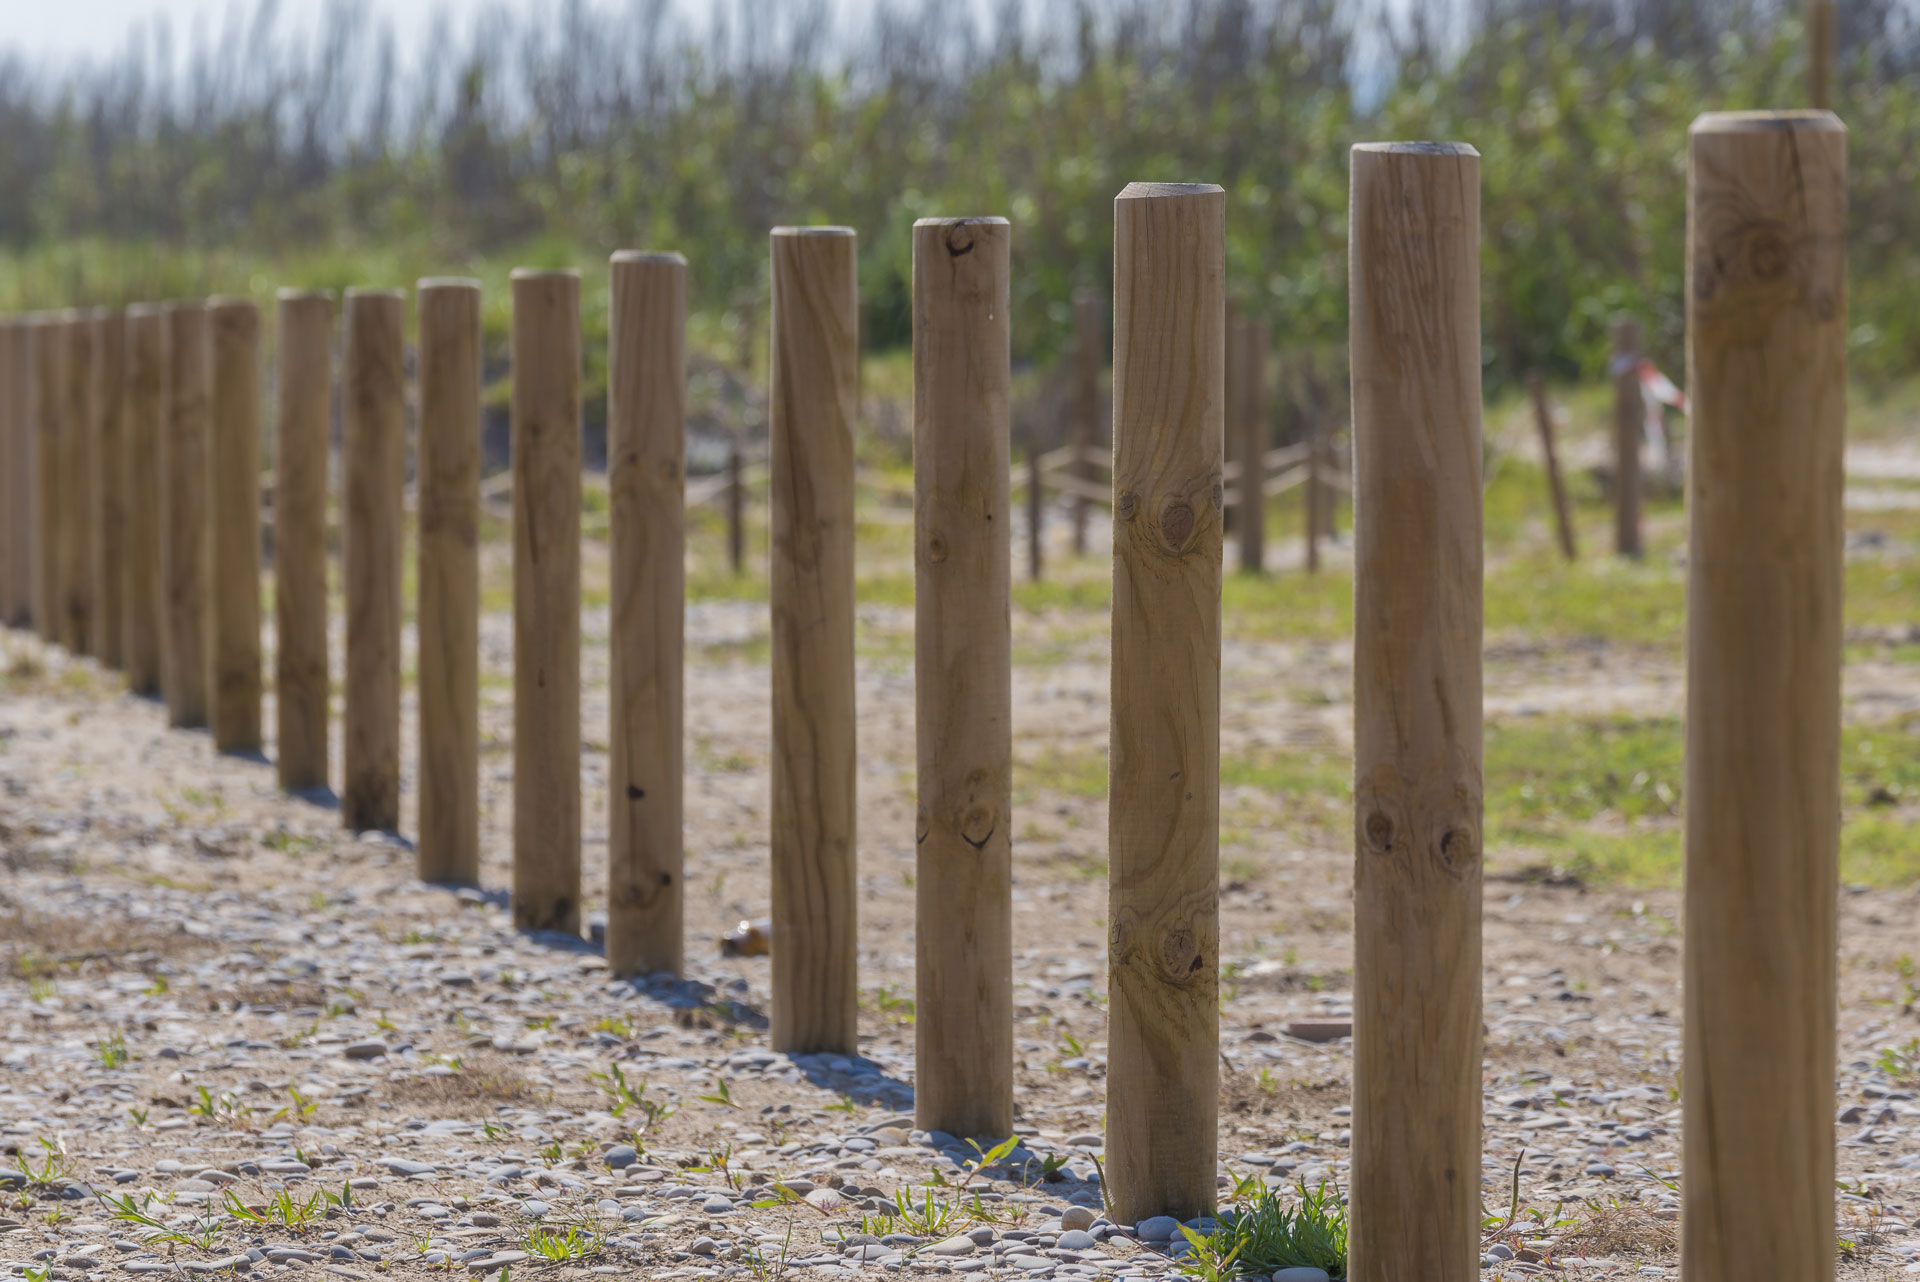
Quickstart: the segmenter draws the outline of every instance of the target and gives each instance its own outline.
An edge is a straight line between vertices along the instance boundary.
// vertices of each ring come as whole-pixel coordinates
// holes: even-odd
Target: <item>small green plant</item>
[[[117,1070],[125,1067],[129,1059],[129,1053],[123,1033],[118,1030],[114,1030],[94,1043],[93,1052],[95,1057],[106,1070]]]
[[[734,1100],[731,1094],[729,1082],[723,1078],[717,1078],[713,1092],[697,1096],[700,1100],[714,1103],[730,1109],[737,1109],[742,1106]]]
[[[738,1187],[737,1178],[729,1167],[732,1151],[732,1144],[723,1144],[718,1147],[709,1146],[707,1150],[707,1158],[705,1162],[696,1162],[685,1169],[699,1173],[719,1173],[730,1187]]]
[[[1263,1188],[1256,1198],[1237,1204],[1233,1219],[1223,1222],[1212,1233],[1204,1235],[1182,1228],[1193,1249],[1179,1267],[1182,1272],[1211,1281],[1238,1273],[1267,1274],[1289,1267],[1318,1267],[1335,1280],[1346,1277],[1348,1236],[1347,1214],[1336,1187],[1324,1180],[1311,1190],[1301,1181],[1293,1206],[1284,1205],[1274,1191]]]
[[[982,1150],[976,1141],[969,1139],[968,1143],[974,1150],[976,1157],[965,1162],[966,1174],[959,1187],[963,1189],[984,1170],[999,1164],[1020,1145],[1020,1137],[1016,1134],[986,1150]]]
[[[556,1139],[537,1149],[536,1152],[550,1169],[565,1156],[562,1144]]]
[[[869,997],[871,1007],[883,1017],[891,1022],[904,1026],[912,1025],[916,1017],[916,1006],[914,998],[894,993],[890,987],[883,985],[871,990]]]
[[[858,1111],[859,1106],[852,1096],[842,1093],[838,1102],[824,1106],[828,1111],[841,1111],[851,1116]]]
[[[36,977],[29,980],[28,989],[30,1000],[37,1004],[50,1000],[57,995],[58,989],[54,980],[43,977]]]
[[[150,1109],[130,1105],[128,1112],[130,1120],[134,1126],[142,1128],[147,1125]]]
[[[321,1194],[328,1206],[343,1211],[351,1211],[356,1205],[354,1194],[350,1181],[343,1181],[340,1190],[337,1194],[322,1190]]]
[[[322,1194],[316,1193],[304,1203],[296,1200],[283,1188],[261,1208],[247,1207],[231,1191],[224,1193],[223,1204],[228,1214],[237,1220],[262,1225],[280,1225],[293,1232],[303,1232],[324,1216],[327,1200]]]
[[[502,1126],[489,1119],[482,1121],[483,1138],[488,1141],[498,1142],[509,1133],[508,1128]]]
[[[585,1259],[597,1254],[603,1249],[604,1241],[597,1228],[581,1222],[553,1226],[535,1224],[522,1231],[519,1248],[532,1257],[552,1263],[560,1263]]]
[[[593,1027],[593,1031],[607,1033],[623,1040],[630,1040],[633,1035],[633,1026],[626,1019],[615,1016],[603,1016]]]
[[[37,1166],[26,1150],[21,1151],[18,1164],[30,1187],[41,1190],[55,1188],[71,1176],[76,1169],[74,1162],[68,1158],[62,1141],[41,1136],[36,1138],[43,1155]]]
[[[143,991],[145,995],[155,997],[166,996],[170,991],[170,983],[165,975],[155,974],[149,985]]]
[[[399,1032],[398,1026],[389,1019],[386,1010],[382,1009],[379,1014],[373,1021],[375,1027],[385,1032]]]
[[[1895,1083],[1903,1085],[1920,1084],[1920,1038],[1911,1038],[1901,1046],[1884,1047],[1874,1064]]]
[[[37,1269],[32,1266],[23,1266],[23,1277],[26,1282],[48,1282],[51,1275],[52,1266],[49,1264]]]
[[[318,1107],[317,1102],[308,1097],[296,1086],[289,1084],[288,1091],[291,1102],[290,1109],[298,1118],[305,1119],[311,1117]]]

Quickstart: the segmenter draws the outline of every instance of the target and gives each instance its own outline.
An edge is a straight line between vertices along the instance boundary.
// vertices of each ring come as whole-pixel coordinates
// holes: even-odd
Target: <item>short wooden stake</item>
[[[1115,1218],[1123,1224],[1157,1214],[1187,1219],[1213,1211],[1216,1194],[1218,1063],[1218,817],[1225,343],[1224,192],[1214,185],[1132,183],[1114,202],[1114,513],[1109,813],[1111,1006],[1106,1171]]]
[[[345,301],[346,339],[343,374],[343,539],[346,624],[346,675],[343,726],[342,822],[350,830],[395,830],[399,827],[403,502],[405,454],[404,351],[405,295],[399,290],[349,289]]]
[[[207,517],[211,423],[208,315],[203,302],[182,302],[167,306],[168,415],[163,446],[165,482],[161,497],[161,513],[165,534],[163,550],[163,684],[171,725],[182,728],[207,726],[209,713],[208,597],[210,572],[210,528]]]
[[[1642,557],[1640,456],[1645,432],[1644,399],[1637,366],[1642,343],[1639,322],[1623,316],[1613,326],[1613,354],[1611,368],[1615,389],[1615,473],[1616,555],[1636,559]]]
[[[33,365],[32,414],[34,494],[33,514],[35,559],[32,586],[32,613],[37,634],[48,643],[59,643],[64,609],[61,582],[61,450],[65,404],[66,331],[58,314],[45,313],[32,317],[31,357]]]
[[[274,556],[276,628],[275,680],[277,775],[281,787],[294,792],[327,788],[329,780],[328,493],[333,384],[334,300],[330,292],[283,290],[277,295],[278,367]]]
[[[1089,485],[1095,484],[1095,467],[1089,455],[1097,443],[1100,402],[1099,374],[1104,357],[1103,348],[1106,335],[1105,301],[1095,289],[1077,290],[1074,301],[1075,340],[1073,444],[1076,450],[1068,473]],[[1077,493],[1073,500],[1072,547],[1075,557],[1086,554],[1086,527],[1091,504],[1085,493]]]
[[[103,666],[114,669],[124,668],[124,586],[127,558],[127,511],[128,461],[125,430],[125,312],[119,308],[103,308],[94,315],[96,437],[95,442],[95,484],[98,514],[92,573],[95,590],[96,651]]]
[[[122,654],[129,687],[135,695],[156,696],[162,689],[162,626],[164,597],[162,491],[166,483],[164,439],[168,421],[165,391],[167,319],[163,308],[137,304],[126,311],[124,399],[126,548],[122,586]]]
[[[1691,407],[1687,660],[1685,976],[1681,1272],[1691,1282],[1732,1282],[1763,1277],[1826,1282],[1835,1276],[1836,904],[1839,866],[1846,303],[1847,131],[1830,112],[1703,114],[1690,128],[1686,324]]]
[[[1478,1279],[1481,1191],[1482,537],[1478,153],[1462,143],[1377,143],[1356,145],[1351,152],[1350,335],[1355,460],[1355,877],[1354,1074],[1349,1275],[1357,1282],[1408,1278],[1460,1282]]]
[[[686,263],[679,254],[621,252],[611,258],[608,441],[610,505],[611,600],[607,963],[614,976],[682,971],[683,962],[683,671],[685,583],[684,446]]]
[[[580,606],[581,468],[580,403],[581,362],[580,283],[577,272],[517,270],[512,275],[512,434],[515,650],[513,918],[517,928],[579,933],[581,926]]]
[[[261,560],[260,541],[261,374],[259,309],[251,299],[215,298],[208,303],[211,344],[212,393],[210,479],[212,646],[211,722],[216,749],[225,753],[257,754],[262,748]]]
[[[737,576],[743,572],[745,556],[744,510],[746,501],[743,458],[739,443],[735,440],[729,444],[727,465],[728,477],[726,512],[728,535],[728,553],[731,572]]]
[[[30,625],[33,545],[32,499],[31,330],[27,320],[15,315],[0,325],[0,360],[4,360],[5,384],[0,390],[0,421],[4,421],[4,436],[0,438],[0,457],[4,458],[4,482],[0,482],[0,501],[4,502],[6,588],[3,607],[5,625],[18,628]]]
[[[856,791],[854,645],[854,435],[858,398],[858,314],[855,234],[845,227],[778,227],[771,232],[770,584],[772,629],[771,889],[772,957],[771,1043],[775,1051],[855,1053],[856,1049]]]
[[[1269,334],[1265,322],[1250,318],[1241,320],[1241,358],[1238,372],[1241,388],[1239,397],[1241,442],[1238,452],[1242,461],[1240,486],[1242,517],[1238,530],[1241,572],[1261,575],[1264,571],[1265,459],[1268,443],[1265,366]]]
[[[1028,455],[1027,518],[1029,575],[1031,581],[1038,582],[1043,578],[1045,527],[1045,489],[1041,453],[1037,448],[1029,448]]]
[[[920,219],[913,234],[916,719],[917,763],[915,1125],[959,1136],[1005,1138],[1013,1129],[1011,898],[1010,371],[1010,226],[1003,218]]]
[[[1543,459],[1556,521],[1558,540],[1564,556],[1568,561],[1577,560],[1577,547],[1574,527],[1557,456],[1556,437],[1551,407],[1548,400],[1543,377],[1537,371],[1527,374],[1527,385],[1542,445]]]
[[[482,349],[481,290],[477,280],[423,279],[416,289],[419,322],[418,547],[418,798],[417,875],[423,881],[477,886],[479,879],[479,576]]]
[[[62,321],[67,333],[65,404],[63,416],[61,510],[62,583],[65,603],[60,639],[74,655],[94,655],[96,648],[95,550],[100,538],[100,504],[96,461],[99,451],[98,401],[95,383],[95,314],[89,311],[68,312]]]

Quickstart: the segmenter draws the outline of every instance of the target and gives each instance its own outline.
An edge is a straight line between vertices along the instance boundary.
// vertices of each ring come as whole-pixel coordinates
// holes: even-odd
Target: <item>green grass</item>
[[[1337,1282],[1347,1276],[1348,1219],[1337,1189],[1324,1182],[1312,1190],[1302,1182],[1291,1205],[1284,1205],[1270,1188],[1237,1204],[1212,1233],[1204,1235],[1182,1228],[1193,1249],[1178,1271],[1207,1280],[1260,1276],[1291,1267],[1317,1267]]]

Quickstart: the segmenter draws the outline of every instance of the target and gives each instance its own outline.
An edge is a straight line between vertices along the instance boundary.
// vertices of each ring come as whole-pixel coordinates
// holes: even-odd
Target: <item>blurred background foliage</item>
[[[910,226],[921,215],[1001,212],[1015,221],[1015,358],[1048,363],[1070,342],[1073,290],[1110,285],[1111,199],[1130,179],[1215,180],[1229,191],[1229,287],[1239,306],[1267,318],[1280,348],[1336,347],[1345,340],[1347,146],[1374,137],[1470,141],[1483,153],[1484,328],[1490,392],[1539,367],[1560,381],[1601,375],[1611,313],[1642,315],[1653,355],[1680,370],[1686,127],[1703,110],[1804,105],[1806,76],[1797,6],[1756,0],[1474,0],[1411,6],[1386,0],[995,0],[993,7],[884,0],[856,26],[834,26],[825,0],[725,0],[695,21],[668,0],[602,5],[580,0],[441,29],[417,65],[402,66],[392,38],[355,3],[334,2],[316,26],[293,34],[272,0],[257,9],[183,53],[153,27],[104,60],[56,70],[0,62],[0,301],[15,308],[300,285],[390,284],[463,269],[492,282],[489,329],[504,328],[504,268],[514,261],[602,270],[607,251],[628,245],[681,250],[693,265],[696,340],[721,353],[758,327],[769,226],[834,221],[860,230],[865,344],[884,352],[909,341]],[[1867,380],[1904,374],[1920,355],[1919,36],[1906,0],[1849,0],[1840,7],[1838,108],[1852,130],[1852,368]]]

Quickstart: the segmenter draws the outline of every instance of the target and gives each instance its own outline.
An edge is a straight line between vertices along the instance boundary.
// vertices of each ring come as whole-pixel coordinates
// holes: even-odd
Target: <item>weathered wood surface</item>
[[[208,306],[211,335],[212,391],[210,482],[212,625],[211,723],[216,749],[232,753],[258,753],[262,746],[261,553],[260,549],[261,389],[260,317],[257,304],[247,299],[213,299]]]
[[[289,790],[325,789],[329,782],[328,493],[333,381],[334,299],[328,292],[281,290],[278,296],[278,430],[273,513],[276,628],[275,684],[277,773],[280,786]]]

